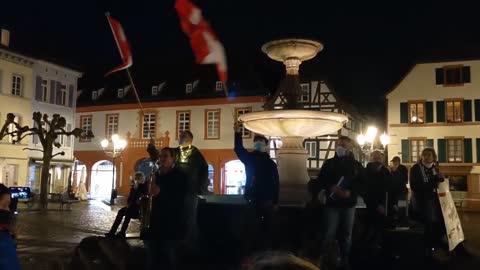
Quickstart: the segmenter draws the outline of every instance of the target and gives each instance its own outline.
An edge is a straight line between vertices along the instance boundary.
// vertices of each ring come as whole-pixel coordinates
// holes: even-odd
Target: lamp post
[[[383,153],[386,149],[386,147],[390,142],[390,136],[388,135],[384,132],[379,138],[382,148],[380,149],[374,149],[374,143],[377,137],[378,130],[379,129],[373,126],[369,126],[365,134],[361,134],[357,136],[357,142],[360,146],[363,154],[365,155],[363,156],[368,156],[374,151],[379,151]],[[366,160],[364,160],[364,163],[366,163]]]
[[[111,137],[112,144],[113,146],[111,150],[106,149],[110,143],[108,139],[101,140],[101,144],[102,148],[107,154],[112,155],[113,164],[112,169],[112,187],[110,199],[110,205],[114,205],[115,203],[116,192],[115,185],[115,159],[121,155],[127,144],[126,140],[122,139],[120,139],[119,135],[115,134]]]

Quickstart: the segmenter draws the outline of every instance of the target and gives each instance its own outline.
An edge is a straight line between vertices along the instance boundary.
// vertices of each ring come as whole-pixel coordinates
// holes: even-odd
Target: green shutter
[[[464,139],[464,159],[465,163],[471,163],[473,162],[472,153],[472,139],[468,138],[469,139]]]
[[[408,117],[409,119],[408,112],[408,103],[404,102],[403,102],[401,103],[400,104],[400,123],[408,123]]]
[[[463,104],[464,114],[464,122],[471,122],[472,120],[472,100],[464,100]]]
[[[479,163],[480,163],[480,138],[477,138],[476,141],[476,155],[477,159],[476,162]]]
[[[437,101],[436,104],[437,118],[437,122],[445,122],[445,102],[443,101]]]
[[[402,157],[402,161],[405,163],[409,163],[410,161],[410,149],[409,140],[401,140]]]
[[[438,139],[438,161],[442,163],[446,162],[446,140],[444,139]]]
[[[471,81],[470,67],[468,66],[464,66],[462,69],[462,80],[463,78],[462,82],[465,83],[470,83]]]
[[[436,80],[436,84],[439,85],[443,85],[444,83],[444,72],[443,68],[436,68],[435,70]]]
[[[475,121],[480,121],[480,99],[475,99],[474,102],[475,117]]]
[[[432,123],[434,122],[433,117],[433,102],[426,102],[426,123]]]
[[[432,139],[427,139],[426,142],[426,147],[434,148],[434,140]]]

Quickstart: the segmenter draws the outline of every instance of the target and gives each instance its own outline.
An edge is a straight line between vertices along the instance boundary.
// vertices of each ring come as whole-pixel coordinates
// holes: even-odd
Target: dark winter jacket
[[[129,207],[138,207],[139,205],[140,200],[144,198],[143,197],[147,195],[147,191],[148,183],[146,182],[142,184],[138,184],[138,186],[136,187],[132,186],[130,190],[129,195],[127,199],[127,203]]]
[[[189,178],[193,183],[192,187],[197,194],[203,194],[207,193],[209,183],[208,172],[208,164],[198,148],[191,146],[191,152],[184,160],[181,156],[181,152],[179,147],[175,149],[175,160],[176,168],[180,170],[189,177]],[[152,160],[159,160],[159,153],[157,149],[153,145],[149,144],[147,151],[149,153]]]
[[[243,139],[241,133],[235,133],[235,141],[234,150],[240,160],[244,164],[246,172],[246,180],[244,198],[249,201],[260,202],[272,201],[273,205],[278,203],[279,187],[279,177],[276,163],[271,159],[268,153],[258,151],[248,152],[243,145]]]
[[[365,171],[366,175],[365,174],[366,187],[365,202],[367,205],[367,207],[377,208],[379,206],[385,206],[386,200],[386,192],[388,192],[391,185],[391,176],[390,172],[387,167],[377,161],[368,163]]]
[[[193,188],[191,187],[192,183],[187,176],[182,171],[175,167],[169,173],[156,175],[155,184],[159,187],[160,191],[158,195],[153,197],[150,228],[149,236],[154,240],[184,240],[191,230],[195,223],[190,220],[191,218],[197,216],[193,213],[196,211],[196,204],[192,203],[196,200],[196,195]]]
[[[403,165],[399,165],[397,169],[394,172],[392,169],[391,173],[392,177],[391,186],[390,190],[395,193],[401,193],[399,194],[406,193],[407,189],[406,185],[408,184],[408,169]]]
[[[317,194],[324,189],[326,197],[326,207],[345,208],[350,208],[355,206],[357,202],[357,197],[361,191],[363,180],[364,182],[364,168],[359,162],[354,159],[353,155],[347,156],[341,158],[335,155],[336,156],[324,162],[317,178],[310,183],[310,186],[313,194]],[[339,198],[330,192],[330,188],[339,184],[341,178],[344,177],[339,186],[343,189],[351,192],[351,196],[345,199]]]
[[[410,185],[413,195],[415,202],[421,207],[426,201],[433,200],[437,200],[437,190],[439,183],[444,181],[443,176],[438,172],[438,168],[435,166],[428,168],[424,166],[419,162],[412,167],[410,171]]]

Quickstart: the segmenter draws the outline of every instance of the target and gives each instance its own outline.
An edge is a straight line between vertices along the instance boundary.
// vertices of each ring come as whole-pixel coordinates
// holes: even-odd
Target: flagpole
[[[129,68],[126,68],[126,73],[127,71],[128,78],[132,87],[138,104],[141,110],[142,114],[143,118],[145,114],[145,112],[144,108],[140,100],[137,90],[130,72]],[[149,129],[149,135],[151,139],[154,139],[151,133]]]

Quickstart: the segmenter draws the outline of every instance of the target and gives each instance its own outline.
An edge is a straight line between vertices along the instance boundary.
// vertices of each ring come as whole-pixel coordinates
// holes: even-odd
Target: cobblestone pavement
[[[109,230],[119,208],[118,206],[111,207],[99,201],[91,200],[90,201],[77,203],[72,205],[71,210],[59,211],[59,204],[53,203],[49,204],[49,211],[42,213],[38,211],[19,209],[18,222],[20,227],[20,232],[17,249],[24,269],[62,269],[62,265],[66,264],[76,245],[85,237],[96,235],[102,235]],[[133,219],[127,232],[139,232],[139,222]]]
[[[58,204],[52,203],[48,212],[44,213],[37,211],[29,211],[20,209],[18,217],[18,223],[21,227],[18,243],[18,253],[25,270],[32,269],[64,269],[69,260],[75,246],[84,238],[89,236],[102,235],[108,231],[115,217],[119,206],[111,207],[99,201],[92,200],[72,205],[71,211],[60,211]],[[463,227],[470,246],[474,247],[476,250],[480,250],[480,213],[466,212],[459,212]],[[134,233],[138,233],[139,229],[139,221],[133,220],[129,228],[129,232]],[[141,244],[140,240],[129,240],[130,244],[137,245]]]

